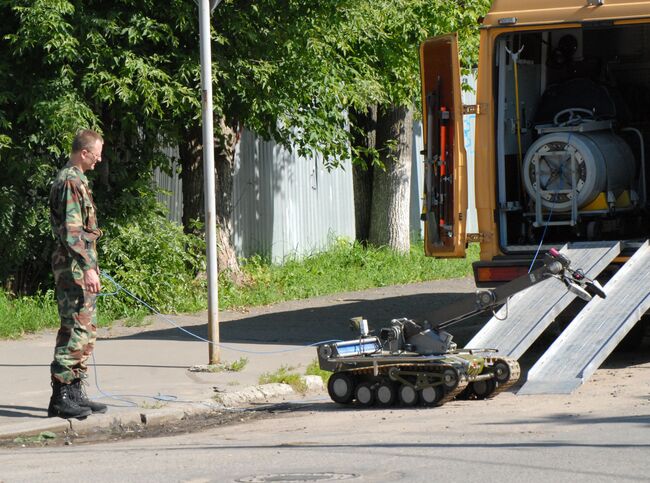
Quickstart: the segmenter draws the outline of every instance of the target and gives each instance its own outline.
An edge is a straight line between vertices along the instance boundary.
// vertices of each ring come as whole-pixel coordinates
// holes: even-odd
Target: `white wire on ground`
[[[222,348],[237,352],[253,354],[276,354],[297,351],[323,344],[337,342],[341,340],[329,340],[317,342],[301,347],[295,349],[291,349],[270,351],[255,351],[235,348],[208,340],[182,327],[172,320],[166,317],[155,308],[148,304],[121,285],[105,272],[100,270],[100,274],[114,285],[116,289],[114,292],[98,294],[101,296],[114,296],[123,292],[147,308],[155,314],[179,330],[198,340],[212,344],[217,345]],[[106,392],[100,387],[98,376],[97,365],[94,352],[92,354],[95,385],[102,398],[106,398],[125,403],[124,405],[119,405],[116,407],[139,407],[139,404],[126,398],[130,398],[152,399],[156,401],[197,404],[214,407],[208,403],[199,401],[180,400],[177,396],[172,395],[160,394],[153,396],[137,394],[122,394],[118,395]],[[230,411],[242,411],[238,409],[227,409]]]
[[[231,351],[243,353],[263,355],[270,354],[277,354],[298,351],[328,343],[341,342],[341,340],[335,339],[316,342],[307,345],[292,349],[277,350],[269,351],[256,351],[237,348],[232,347],[225,344],[214,342],[200,336],[184,328],[160,312],[155,308],[148,304],[121,285],[105,272],[101,271],[101,275],[111,282],[118,290],[110,295],[117,294],[122,291],[135,300],[147,308],[152,312],[179,330],[200,341],[208,343]]]
[[[125,403],[122,405],[113,405],[117,407],[139,407],[139,404],[126,398],[131,398],[150,399],[161,402],[170,402],[205,405],[212,408],[212,405],[203,401],[180,400],[177,396],[159,393],[155,396],[139,394],[115,394],[104,391],[99,385],[98,370],[94,350],[92,354],[94,373],[94,379],[96,388],[102,397],[91,399],[99,399],[106,398]]]

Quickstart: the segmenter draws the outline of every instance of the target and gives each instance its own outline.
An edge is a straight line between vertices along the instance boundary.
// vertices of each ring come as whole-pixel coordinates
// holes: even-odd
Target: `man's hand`
[[[101,285],[97,270],[92,269],[90,270],[84,271],[84,280],[85,290],[92,293],[99,293],[101,289]]]

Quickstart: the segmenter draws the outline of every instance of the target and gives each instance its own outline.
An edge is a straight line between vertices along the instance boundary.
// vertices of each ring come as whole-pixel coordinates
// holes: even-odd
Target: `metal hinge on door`
[[[463,113],[464,115],[468,115],[472,114],[479,115],[483,113],[484,111],[481,104],[476,104],[472,105],[463,105]]]
[[[478,233],[467,233],[465,239],[466,239],[466,243],[480,243],[490,241],[492,237],[492,233],[485,233],[482,232]]]

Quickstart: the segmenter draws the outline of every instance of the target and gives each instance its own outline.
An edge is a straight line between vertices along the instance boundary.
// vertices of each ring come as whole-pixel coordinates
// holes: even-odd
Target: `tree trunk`
[[[204,220],[204,190],[202,144],[201,127],[198,125],[194,125],[183,131],[182,136],[182,140],[179,146],[179,152],[181,164],[181,172],[183,205],[182,224],[186,233],[200,233],[195,222]]]
[[[233,243],[233,182],[235,155],[235,149],[238,138],[236,131],[226,125],[225,121],[222,119],[218,121],[218,128],[215,138],[215,177],[217,240],[218,255],[217,262],[219,273],[227,272],[234,283],[239,284],[243,282],[243,275],[238,263]],[[183,142],[179,149],[182,166],[181,176],[183,185],[183,222],[185,233],[197,232],[195,220],[205,221],[203,157],[202,136],[201,127],[197,125],[189,129],[183,133]]]
[[[404,107],[393,107],[379,108],[377,127],[377,144],[384,169],[375,166],[373,177],[373,198],[371,214],[370,236],[369,240],[372,244],[380,246],[387,246],[400,252],[407,252],[410,247],[409,212],[412,151],[412,126],[413,116],[412,111]]]
[[[227,271],[234,283],[239,284],[244,282],[243,274],[239,266],[234,246],[233,227],[234,208],[233,201],[233,187],[235,163],[235,150],[239,137],[238,132],[226,123],[223,117],[217,121],[219,126],[215,141],[216,195],[217,237],[218,253],[218,265],[220,271]]]
[[[377,106],[375,105],[364,111],[350,110],[350,117],[354,157],[352,170],[353,176],[353,185],[355,212],[355,232],[356,240],[364,244],[369,240],[372,199],[372,187],[374,166],[372,153],[376,148],[376,136]]]

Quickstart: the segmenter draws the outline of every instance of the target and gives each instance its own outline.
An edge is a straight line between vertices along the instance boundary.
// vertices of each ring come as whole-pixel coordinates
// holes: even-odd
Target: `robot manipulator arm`
[[[437,319],[448,319],[437,325],[437,329],[448,327],[468,318],[486,311],[492,310],[505,303],[509,297],[551,277],[559,279],[566,285],[567,289],[582,299],[588,301],[594,296],[607,297],[601,285],[596,281],[586,277],[583,271],[579,269],[572,269],[570,260],[556,249],[550,249],[544,257],[543,265],[531,272],[494,289],[478,291],[473,299],[465,299],[448,307],[446,311],[452,317],[437,317]]]
[[[494,309],[507,301],[508,297],[551,277],[561,280],[569,290],[585,300],[589,300],[595,295],[605,298],[605,293],[599,283],[586,277],[582,271],[572,269],[570,260],[555,249],[551,249],[545,256],[543,266],[506,284],[491,290],[478,291],[474,297],[463,298],[459,302],[446,306],[444,312],[440,311],[432,315],[431,320],[444,320],[435,326],[426,322],[421,324],[406,318],[392,320],[390,327],[381,329],[378,336],[369,336],[367,322],[362,318],[351,319],[353,329],[359,331],[359,339],[320,346],[318,354],[321,368],[329,370],[336,365],[330,358],[338,358],[368,356],[384,351],[394,355],[408,352],[424,355],[442,354],[456,350],[456,345],[452,340],[453,336],[443,329],[477,314]]]

